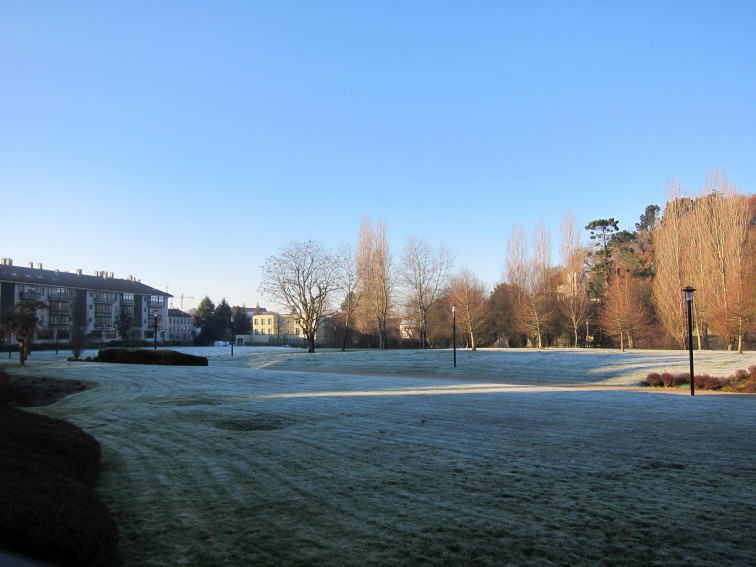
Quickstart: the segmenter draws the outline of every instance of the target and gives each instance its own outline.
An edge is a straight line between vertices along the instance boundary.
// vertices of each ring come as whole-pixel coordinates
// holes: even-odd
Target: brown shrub
[[[652,387],[657,387],[662,385],[662,379],[660,374],[654,372],[647,375],[646,384]]]
[[[673,386],[678,387],[685,385],[690,385],[690,373],[681,373],[673,377]]]
[[[661,378],[662,382],[665,387],[672,387],[674,384],[674,380],[675,378],[671,373],[665,372],[661,374]]]
[[[752,365],[748,367],[748,371],[750,379],[756,381],[756,365]]]

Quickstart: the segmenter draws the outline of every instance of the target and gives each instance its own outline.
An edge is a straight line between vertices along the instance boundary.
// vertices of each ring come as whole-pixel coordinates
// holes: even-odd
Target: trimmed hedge
[[[172,350],[122,349],[124,348],[108,348],[99,350],[96,362],[130,364],[172,365],[187,366],[208,366],[208,358],[184,353]]]

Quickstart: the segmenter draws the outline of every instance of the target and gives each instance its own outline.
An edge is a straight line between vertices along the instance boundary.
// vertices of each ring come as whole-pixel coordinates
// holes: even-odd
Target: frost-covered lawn
[[[687,352],[557,350],[458,351],[458,368],[452,368],[451,351],[323,352],[310,356],[298,350],[237,348],[232,359],[227,348],[190,351],[210,355],[210,367],[144,367],[64,362],[66,354],[34,353],[23,370],[12,361],[10,371],[87,380],[97,386],[39,411],[75,422],[103,444],[103,470],[99,491],[121,523],[121,553],[125,565],[206,565],[522,564],[746,565],[756,557],[756,397],[749,395],[676,395],[632,387],[652,371],[687,371]],[[724,375],[756,363],[755,354],[696,353],[696,371]]]

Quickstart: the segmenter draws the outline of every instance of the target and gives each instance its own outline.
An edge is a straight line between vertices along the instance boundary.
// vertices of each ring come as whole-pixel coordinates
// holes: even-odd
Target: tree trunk
[[[349,328],[349,312],[347,309],[347,312],[345,320],[345,328],[344,337],[342,345],[342,352],[346,351],[347,346],[348,342]]]

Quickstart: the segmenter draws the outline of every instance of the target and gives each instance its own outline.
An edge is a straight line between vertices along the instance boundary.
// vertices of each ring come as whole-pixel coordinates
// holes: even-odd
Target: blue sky
[[[570,209],[582,227],[592,219],[613,216],[630,229],[648,204],[664,205],[666,182],[675,177],[693,194],[699,191],[710,168],[723,168],[743,193],[756,192],[756,2],[462,2],[440,1],[50,2],[0,0],[0,253],[22,266],[31,261],[52,269],[114,272],[185,297],[186,310],[207,294],[215,301],[270,305],[258,292],[260,265],[290,240],[315,238],[331,247],[355,242],[364,214],[386,223],[397,262],[410,232],[453,249],[459,269],[465,264],[491,287],[501,281],[508,237],[516,221],[529,233],[543,219],[558,251],[562,214]]]

